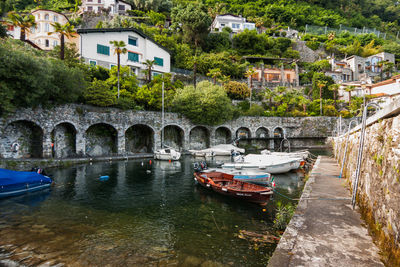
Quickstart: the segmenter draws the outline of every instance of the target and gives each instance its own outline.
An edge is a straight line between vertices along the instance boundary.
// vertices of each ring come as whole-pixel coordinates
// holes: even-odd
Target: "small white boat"
[[[238,169],[236,170],[248,169],[261,170],[265,172],[273,174],[284,173],[300,168],[304,164],[304,160],[301,158],[277,157],[278,156],[268,155],[250,154],[248,155],[235,157],[235,163],[224,163],[221,167],[225,169]]]
[[[170,161],[168,160],[174,161],[179,160],[181,156],[181,153],[172,148],[162,148],[157,150],[156,150],[154,154],[154,159],[161,160],[165,160]]]
[[[193,156],[198,157],[206,157],[225,156],[230,156],[233,154],[241,154],[245,152],[245,149],[239,148],[233,145],[229,144],[222,144],[214,146],[213,147],[201,150],[189,150],[189,151]]]
[[[261,151],[261,155],[270,155],[282,157],[299,158],[307,159],[308,158],[310,154],[309,151],[305,150],[293,152],[271,152],[271,151],[266,149]]]

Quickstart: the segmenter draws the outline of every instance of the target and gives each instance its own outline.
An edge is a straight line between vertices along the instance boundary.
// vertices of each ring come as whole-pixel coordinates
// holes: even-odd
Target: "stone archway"
[[[154,130],[150,127],[146,125],[142,124],[137,124],[128,128],[125,133],[125,147],[126,153],[152,153],[154,149]]]
[[[164,136],[163,141],[164,139],[164,145],[172,147],[176,149],[183,149],[184,139],[184,130],[180,127],[176,125],[168,125],[164,127]]]
[[[222,126],[222,127],[217,128],[215,132],[215,138],[216,144],[224,144],[231,143],[232,141],[232,134],[230,129]]]
[[[283,128],[279,127],[276,127],[273,132],[274,144],[274,150],[276,151],[280,150],[280,146],[282,141],[284,138],[284,132]]]
[[[63,158],[72,157],[76,155],[76,127],[72,124],[67,122],[63,122],[56,125],[51,133],[51,139],[53,144],[52,151],[52,156],[56,158]]]
[[[257,129],[256,132],[256,137],[259,138],[269,138],[269,131],[268,129],[264,127],[261,127]]]
[[[236,132],[236,138],[245,139],[251,138],[251,132],[249,128],[245,127],[240,127]]]
[[[111,125],[103,123],[99,123],[90,126],[85,133],[86,149],[85,154],[91,156],[108,156],[117,153],[117,130]]]
[[[1,154],[4,158],[43,158],[43,137],[44,133],[42,128],[35,123],[31,121],[25,120],[18,120],[8,124],[5,128],[3,134],[1,142],[3,146]]]
[[[189,141],[190,145],[189,149],[204,149],[210,147],[210,135],[209,131],[206,127],[202,126],[195,126],[190,132],[189,137]]]

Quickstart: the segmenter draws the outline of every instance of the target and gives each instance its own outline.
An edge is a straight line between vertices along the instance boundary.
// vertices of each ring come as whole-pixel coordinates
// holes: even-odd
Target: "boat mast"
[[[161,125],[162,129],[161,134],[161,148],[165,147],[164,146],[164,74],[162,74],[162,120]]]

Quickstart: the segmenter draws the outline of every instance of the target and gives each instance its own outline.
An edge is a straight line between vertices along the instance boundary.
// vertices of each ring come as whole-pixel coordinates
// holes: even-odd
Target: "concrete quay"
[[[380,259],[379,250],[368,233],[357,209],[352,211],[351,202],[351,195],[345,184],[345,179],[339,179],[340,167],[333,158],[325,156],[319,156],[307,182],[297,208],[293,217],[268,264],[269,267],[297,266],[384,266]]]

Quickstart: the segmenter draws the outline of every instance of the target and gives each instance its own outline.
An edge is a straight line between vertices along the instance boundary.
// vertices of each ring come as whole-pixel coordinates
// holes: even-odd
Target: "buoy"
[[[109,179],[109,176],[107,175],[103,175],[105,176],[100,176],[99,179],[100,181],[104,181]]]
[[[146,173],[151,173],[151,171],[150,170],[146,170]]]
[[[169,163],[171,163],[171,159],[170,158]]]
[[[142,167],[144,164],[142,160],[141,165]]]
[[[152,160],[150,160],[149,162],[150,166],[152,164]]]
[[[263,212],[266,212],[266,209],[262,209]]]

